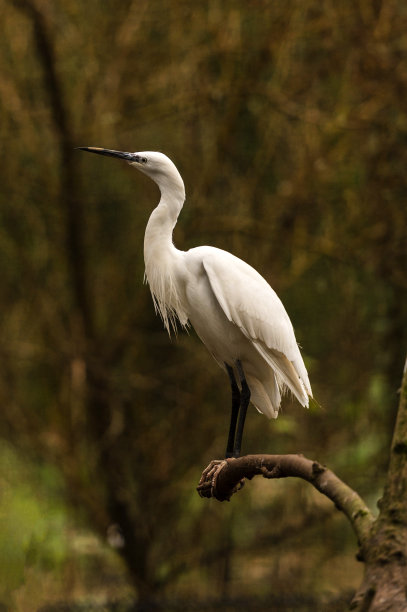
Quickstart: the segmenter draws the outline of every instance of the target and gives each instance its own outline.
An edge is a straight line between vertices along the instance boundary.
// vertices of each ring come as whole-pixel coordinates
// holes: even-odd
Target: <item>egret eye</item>
[[[140,159],[140,163],[146,164],[148,160],[147,159],[146,157],[141,157]]]

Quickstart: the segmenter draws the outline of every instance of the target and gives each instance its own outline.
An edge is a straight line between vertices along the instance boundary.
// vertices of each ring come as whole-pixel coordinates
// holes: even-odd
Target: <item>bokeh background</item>
[[[343,515],[304,482],[253,480],[227,505],[200,499],[194,489],[208,460],[223,456],[229,417],[229,382],[193,333],[181,333],[170,342],[143,283],[142,235],[150,212],[159,199],[156,185],[124,163],[75,151],[73,147],[91,145],[130,151],[161,150],[173,158],[186,183],[187,200],[173,238],[180,249],[208,243],[231,251],[258,269],[280,295],[294,324],[318,403],[307,412],[287,397],[279,420],[268,422],[251,408],[247,421],[243,452],[301,452],[330,466],[374,508],[383,486],[406,344],[407,278],[407,4],[402,0],[311,1],[159,0],[4,0],[0,5],[1,198],[0,203],[1,328],[0,341],[0,600],[6,610],[49,610],[128,609],[137,601],[150,611],[153,598],[163,610],[297,610],[340,609],[362,577],[355,538]]]

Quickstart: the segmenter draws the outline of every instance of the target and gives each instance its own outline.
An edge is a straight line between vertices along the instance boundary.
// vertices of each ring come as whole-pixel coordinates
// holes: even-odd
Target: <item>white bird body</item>
[[[233,365],[237,360],[241,362],[251,394],[251,401],[259,411],[269,417],[277,417],[281,401],[281,392],[286,385],[292,391],[302,405],[308,405],[308,393],[310,387],[307,373],[301,357],[290,320],[278,296],[263,278],[248,264],[227,252],[209,247],[202,247],[186,252],[186,259],[192,259],[196,281],[187,281],[187,296],[190,322],[217,362],[224,368],[225,363]]]
[[[277,417],[283,392],[288,388],[303,406],[307,406],[312,393],[306,369],[296,341],[292,324],[282,303],[274,291],[262,276],[244,261],[221,249],[205,246],[193,248],[185,252],[176,249],[172,241],[172,233],[185,199],[184,183],[176,167],[168,157],[159,152],[124,153],[103,149],[85,148],[92,152],[124,158],[156,182],[161,192],[160,202],[151,215],[146,228],[144,246],[146,272],[156,309],[160,314],[169,333],[178,319],[182,326],[192,325],[202,341],[221,367],[238,373],[242,389],[242,370],[248,386],[250,399],[257,409],[268,417]]]
[[[287,386],[303,406],[308,406],[308,395],[312,394],[306,369],[299,350],[291,322],[282,303],[274,291],[261,275],[245,262],[223,250],[207,246],[197,247],[185,252],[176,249],[172,241],[172,233],[185,199],[185,191],[182,179],[173,163],[163,154],[146,152],[137,154],[147,159],[158,159],[166,168],[165,180],[159,174],[149,174],[157,183],[161,191],[161,200],[149,219],[145,233],[144,248],[146,275],[158,310],[168,331],[177,317],[183,326],[190,322],[205,345],[218,363],[224,368],[225,363],[234,368],[237,360],[241,362],[251,393],[251,400],[258,410],[269,417],[277,417],[281,400],[281,393]],[[147,166],[136,166],[147,175]]]

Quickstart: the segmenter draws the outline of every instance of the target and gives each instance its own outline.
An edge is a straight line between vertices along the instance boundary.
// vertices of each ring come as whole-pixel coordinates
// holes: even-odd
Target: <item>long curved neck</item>
[[[153,210],[146,227],[144,242],[144,255],[146,267],[147,279],[148,277],[148,266],[152,259],[155,265],[163,259],[169,256],[175,248],[172,241],[173,230],[185,200],[185,189],[181,176],[179,174],[176,182],[172,176],[170,181],[165,177],[156,180],[161,192],[161,197],[158,206]]]
[[[145,273],[153,296],[156,308],[163,319],[165,327],[170,331],[170,325],[174,326],[174,316],[177,315],[183,325],[187,323],[187,316],[181,304],[182,300],[178,290],[176,267],[178,259],[181,254],[174,246],[172,240],[173,231],[185,199],[185,188],[181,177],[178,173],[178,177],[171,176],[171,182],[165,177],[156,180],[161,192],[161,198],[157,207],[153,210],[146,227],[144,242]]]

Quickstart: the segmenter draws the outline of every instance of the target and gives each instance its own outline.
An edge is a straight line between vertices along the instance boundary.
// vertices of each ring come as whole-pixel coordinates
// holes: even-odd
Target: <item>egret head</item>
[[[176,188],[184,190],[184,185],[181,177],[175,165],[167,156],[162,153],[153,151],[137,152],[125,152],[96,147],[78,147],[78,149],[97,154],[122,159],[148,176],[155,181],[161,190],[166,189]]]

